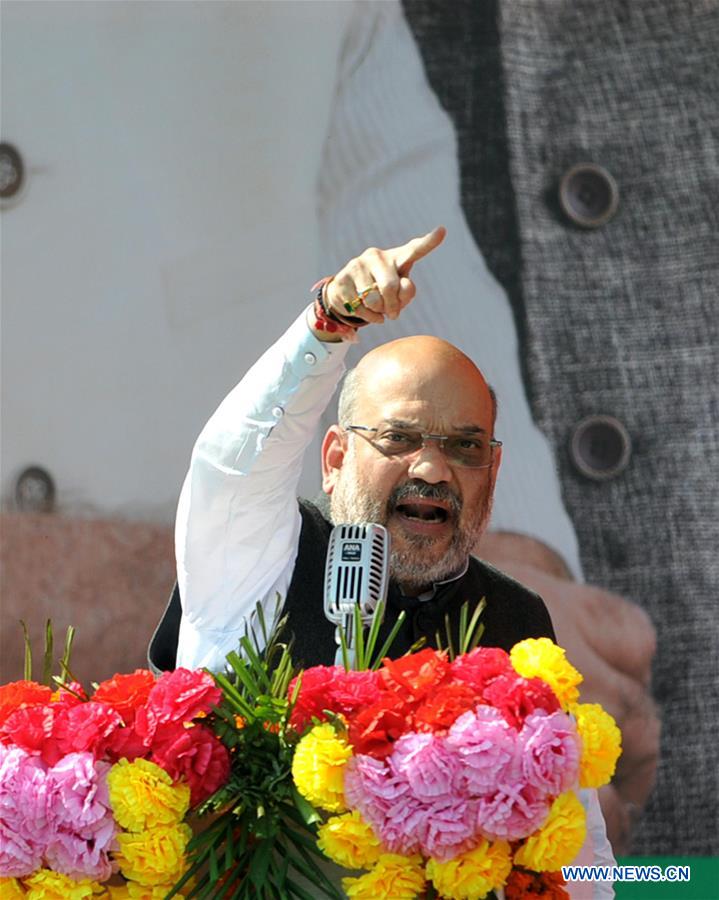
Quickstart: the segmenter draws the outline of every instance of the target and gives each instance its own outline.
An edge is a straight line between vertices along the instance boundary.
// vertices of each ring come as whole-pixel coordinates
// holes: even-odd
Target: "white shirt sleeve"
[[[583,846],[572,864],[577,866],[616,867],[616,861],[606,834],[606,828],[597,793],[595,789],[582,789],[577,792],[586,813],[587,835]],[[594,881],[580,882],[567,882],[566,889],[572,900],[612,900],[615,895],[613,881]]]
[[[308,328],[304,311],[286,333],[267,351],[223,401],[198,437],[180,498],[176,526],[176,551],[182,610],[177,665],[222,669],[226,653],[235,648],[258,601],[271,610],[276,594],[286,595],[295,561],[301,523],[296,497],[296,487],[304,452],[316,428],[321,415],[344,370],[345,343],[320,343]]]
[[[419,53],[399,4],[392,2],[374,4],[374,16],[363,6],[353,20],[341,61],[339,84],[319,182],[319,216],[323,251],[321,273],[331,273],[367,246],[392,247],[443,223],[449,231],[444,244],[412,270],[418,287],[416,299],[397,321],[363,335],[363,353],[376,344],[409,334],[434,333],[459,347],[478,364],[497,391],[499,402],[497,436],[504,441],[503,462],[497,485],[491,528],[524,534],[544,542],[562,557],[575,576],[582,576],[576,536],[565,509],[549,444],[532,420],[520,372],[517,340],[509,300],[489,271],[468,229],[460,204],[456,143],[452,124],[427,82]]]

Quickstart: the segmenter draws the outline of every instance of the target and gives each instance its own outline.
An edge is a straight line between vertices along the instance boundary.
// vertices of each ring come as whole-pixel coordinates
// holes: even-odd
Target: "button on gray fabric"
[[[21,155],[13,145],[3,142],[0,145],[0,199],[8,199],[16,195],[22,186],[24,178],[24,167]]]
[[[606,224],[614,215],[618,207],[619,193],[616,182],[610,173],[601,166],[590,163],[581,163],[572,167],[561,180],[559,190],[559,200],[563,211],[570,221],[584,228],[595,228]]]
[[[577,470],[585,476],[594,480],[604,480],[616,477],[627,467],[631,454],[631,438],[624,425],[614,417],[603,415],[592,415],[583,420],[575,427],[570,444],[570,455]]]

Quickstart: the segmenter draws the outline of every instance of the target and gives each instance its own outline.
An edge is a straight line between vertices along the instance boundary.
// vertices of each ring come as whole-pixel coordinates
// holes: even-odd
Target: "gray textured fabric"
[[[719,573],[719,309],[719,2],[680,0],[518,0],[446,3],[442,0],[410,0],[404,3],[434,87],[459,129],[465,211],[489,265],[508,290],[517,319],[534,415],[556,450],[566,504],[576,526],[587,579],[639,602],[652,615],[660,637],[653,686],[663,717],[662,757],[657,788],[636,831],[633,851],[655,854],[715,854],[719,852],[717,737],[719,717],[718,627]],[[620,190],[620,210],[610,223],[591,232],[568,224],[559,207],[556,188],[563,173],[577,162],[598,162],[614,175]],[[625,425],[634,444],[630,464],[622,474],[604,482],[591,481],[577,472],[567,448],[575,425],[587,415],[612,414]]]

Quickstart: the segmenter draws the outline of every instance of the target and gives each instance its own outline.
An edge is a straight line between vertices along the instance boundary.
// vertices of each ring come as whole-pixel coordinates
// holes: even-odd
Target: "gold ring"
[[[359,290],[357,295],[362,303],[370,293],[374,292],[379,290],[376,282],[372,282],[371,284],[363,289]]]
[[[343,304],[346,311],[353,314],[370,294],[378,290],[378,285],[373,281],[372,284],[358,291],[358,292],[354,300],[350,301],[343,301]]]

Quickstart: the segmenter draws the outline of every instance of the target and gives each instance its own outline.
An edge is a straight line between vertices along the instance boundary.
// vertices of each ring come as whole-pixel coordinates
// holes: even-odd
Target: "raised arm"
[[[317,317],[311,306],[293,323],[285,334],[258,360],[212,415],[196,442],[180,498],[176,524],[176,547],[178,582],[183,609],[177,659],[179,665],[222,668],[226,653],[235,648],[256,602],[271,603],[277,593],[284,597],[291,579],[300,527],[296,490],[302,458],[344,368],[343,363],[351,330],[342,335],[317,327]],[[377,323],[396,318],[416,294],[410,274],[413,264],[432,251],[444,239],[444,229],[439,229],[388,251],[373,248],[350,260],[325,288],[324,304],[331,314],[347,318],[346,302],[353,306],[361,293],[365,302],[351,313],[361,323]],[[364,289],[372,283],[376,287],[369,293]]]

